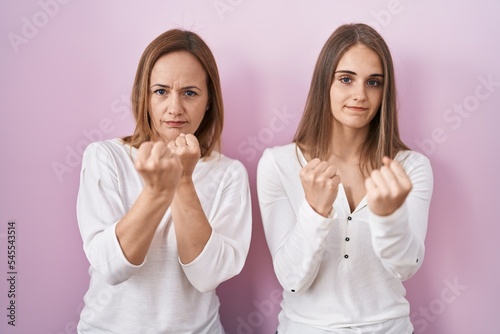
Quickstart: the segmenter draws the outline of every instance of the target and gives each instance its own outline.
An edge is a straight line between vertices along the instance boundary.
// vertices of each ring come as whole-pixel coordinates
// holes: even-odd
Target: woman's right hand
[[[306,200],[317,213],[325,217],[329,215],[338,192],[338,188],[340,181],[340,176],[337,175],[337,168],[333,165],[317,158],[310,161],[300,172],[301,183],[304,189]]]
[[[137,152],[137,157],[135,163],[135,167],[144,180],[144,189],[159,195],[166,194],[174,192],[178,182],[182,173],[182,165],[179,157],[170,150],[164,142],[160,141],[156,142],[145,142],[141,144]]]

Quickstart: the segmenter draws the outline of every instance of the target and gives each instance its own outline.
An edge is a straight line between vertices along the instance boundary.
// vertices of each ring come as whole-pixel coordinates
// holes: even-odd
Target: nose
[[[353,95],[353,99],[357,101],[362,101],[366,100],[366,85],[362,82],[358,82],[354,87]]]
[[[183,112],[181,103],[180,98],[177,93],[171,93],[168,99],[167,108],[167,112],[171,115],[179,115]]]

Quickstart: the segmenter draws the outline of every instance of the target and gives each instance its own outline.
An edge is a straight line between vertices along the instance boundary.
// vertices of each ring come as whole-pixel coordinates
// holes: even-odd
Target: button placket
[[[349,224],[352,220],[352,216],[348,216],[347,219],[346,230],[346,234],[344,239],[346,243],[344,246],[345,252],[344,258],[347,259],[349,258],[348,249],[347,249],[348,247],[347,242],[351,241],[350,240],[349,233]]]

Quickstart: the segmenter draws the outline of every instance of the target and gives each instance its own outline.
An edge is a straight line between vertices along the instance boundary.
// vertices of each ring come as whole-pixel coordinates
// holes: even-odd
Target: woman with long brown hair
[[[392,59],[385,41],[375,30],[364,24],[348,24],[338,28],[325,43],[317,61],[303,115],[292,144],[266,150],[259,162],[257,180],[259,200],[266,239],[270,250],[276,275],[283,288],[282,310],[279,315],[278,333],[290,334],[349,333],[410,334],[413,330],[409,317],[409,305],[402,282],[415,274],[422,264],[429,208],[433,185],[432,172],[429,160],[421,154],[412,151],[400,140],[397,119],[396,89]]]
[[[77,205],[78,222],[90,268],[91,279],[78,327],[78,333],[176,333],[224,333],[219,317],[219,302],[215,290],[220,283],[238,274],[243,267],[249,248],[251,232],[251,207],[247,173],[242,163],[220,154],[219,147],[223,123],[223,107],[219,76],[215,59],[206,44],[196,33],[174,29],[160,35],[147,46],[139,62],[132,93],[132,109],[137,126],[132,136],[92,143],[86,149],[83,158]]]

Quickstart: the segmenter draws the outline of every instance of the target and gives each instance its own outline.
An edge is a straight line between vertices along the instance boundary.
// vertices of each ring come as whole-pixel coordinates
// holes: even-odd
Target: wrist
[[[177,184],[177,189],[179,186],[183,186],[193,184],[192,175],[193,174],[183,174],[179,179],[178,183]]]
[[[150,200],[156,200],[168,202],[171,201],[175,191],[175,189],[157,189],[150,187],[144,187],[142,193],[142,195]]]
[[[177,184],[174,197],[179,197],[179,196],[183,197],[189,194],[192,194],[195,188],[191,175],[182,175]]]
[[[318,214],[328,219],[333,211],[333,207],[332,206],[327,208],[323,208],[317,207],[311,205],[311,208]]]

